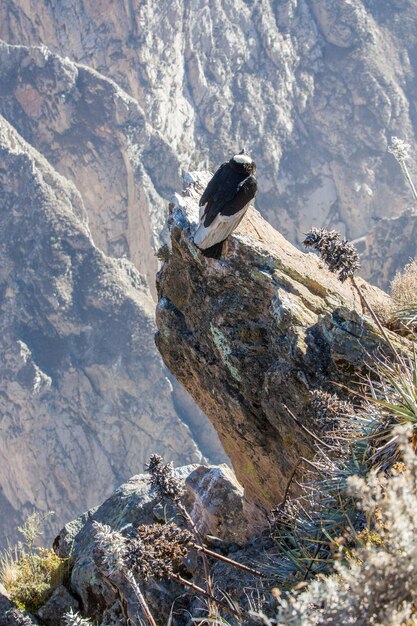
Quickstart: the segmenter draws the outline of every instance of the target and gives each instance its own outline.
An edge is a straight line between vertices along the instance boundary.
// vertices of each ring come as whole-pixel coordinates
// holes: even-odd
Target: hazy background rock
[[[358,242],[358,247],[363,246],[361,263],[362,267],[361,273],[369,280],[385,289],[389,289],[391,281],[397,271],[402,269],[405,265],[417,257],[417,209],[410,208],[399,216],[378,220],[362,242]]]
[[[313,224],[339,227],[351,238],[363,237],[372,225],[372,218],[399,214],[411,200],[396,162],[385,150],[391,135],[397,135],[412,144],[411,172],[416,179],[416,151],[415,98],[417,58],[414,52],[417,41],[417,4],[415,0],[384,2],[376,0],[284,0],[280,1],[218,0],[211,2],[182,0],[144,1],[139,4],[101,0],[50,2],[46,0],[4,1],[0,9],[0,37],[15,44],[46,44],[54,51],[109,75],[141,105],[146,120],[175,151],[183,168],[187,170],[208,162],[216,166],[244,144],[251,150],[257,163],[260,188],[256,204],[266,218],[293,242],[300,242],[303,232]],[[144,155],[143,168],[161,176],[161,150],[156,148]],[[172,182],[172,169],[165,171]]]
[[[189,429],[176,412],[171,386],[154,345],[154,304],[141,274],[128,259],[111,259],[94,245],[87,223],[82,199],[74,185],[58,174],[43,157],[24,141],[4,119],[0,117],[0,296],[1,303],[0,332],[2,363],[0,371],[0,449],[2,510],[0,518],[0,534],[4,542],[15,539],[19,523],[35,507],[42,511],[53,509],[58,514],[51,522],[54,528],[100,501],[128,476],[142,469],[150,454],[156,450],[176,463],[201,460],[202,455]]]

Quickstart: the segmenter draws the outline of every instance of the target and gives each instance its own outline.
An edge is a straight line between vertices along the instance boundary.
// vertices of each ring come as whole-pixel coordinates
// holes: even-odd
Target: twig
[[[179,510],[185,519],[188,523],[196,539],[197,543],[201,548],[205,547],[200,533],[195,524],[194,521],[181,501],[179,501],[176,503]],[[202,559],[205,577],[207,587],[208,597],[214,598],[213,588],[211,580],[210,569],[207,557],[204,551],[200,551],[201,557]],[[210,612],[214,607],[210,604]]]
[[[378,328],[397,359],[400,361],[400,357],[397,350],[392,341],[386,332],[379,318],[368,301],[365,296],[361,291],[354,277],[352,276],[350,277],[353,287],[355,288],[361,299],[361,302],[365,303],[365,304]]]
[[[217,598],[213,595],[204,589],[189,581],[185,579],[178,574],[173,573],[170,574],[170,578],[188,587],[194,591],[203,595],[208,598],[217,605],[221,606],[226,609],[234,615],[238,617],[242,617],[242,612],[235,610],[222,600]]]
[[[333,450],[333,446],[325,442],[316,435],[300,422],[297,417],[293,414],[291,410],[284,404],[283,406],[287,411],[290,416],[300,428],[310,436],[322,446],[323,446],[329,449]]]
[[[320,472],[321,470],[321,468],[313,463],[313,462],[304,457],[300,457],[300,460],[304,462],[308,465],[309,465],[316,471]]]
[[[140,588],[135,579],[131,571],[127,570],[125,573],[127,579],[131,585],[138,600],[148,621],[151,626],[157,626],[155,621],[152,615],[148,605],[142,593]]]
[[[266,577],[266,575],[246,565],[240,563],[213,551],[204,546],[193,544],[192,546],[197,550],[201,551],[210,556],[218,560],[259,577]]]
[[[283,499],[279,505],[278,504],[277,509],[283,510],[286,504],[288,498],[290,487],[291,485],[295,475],[298,468],[301,463],[302,459],[300,458],[295,465],[289,477],[284,493]]]

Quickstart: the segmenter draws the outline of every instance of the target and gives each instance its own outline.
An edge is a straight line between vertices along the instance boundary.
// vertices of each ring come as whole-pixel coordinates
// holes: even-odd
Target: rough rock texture
[[[0,592],[0,626],[38,626],[39,622],[35,618],[24,611],[21,610],[4,595]]]
[[[153,342],[154,324],[154,303],[140,274],[129,260],[109,258],[94,245],[87,223],[82,199],[74,186],[54,171],[45,159],[25,142],[4,119],[0,117],[0,351],[3,357],[0,372],[0,432],[1,500],[0,535],[3,541],[15,539],[17,527],[33,508],[56,510],[57,516],[51,520],[55,527],[101,501],[124,479],[141,469],[151,453],[157,451],[176,463],[201,460],[201,455],[188,428],[175,411],[171,386]]]
[[[398,271],[402,270],[405,265],[417,257],[417,210],[410,209],[399,216],[394,218],[387,218],[379,220],[364,239],[363,244],[363,251],[361,259],[361,273],[369,281],[380,286],[385,289],[389,289],[390,283]]]
[[[67,621],[63,619],[65,614],[72,609],[74,612],[80,609],[79,603],[68,591],[64,585],[59,585],[55,590],[49,599],[37,612],[37,616],[41,621],[44,626],[66,626]]]
[[[334,382],[350,383],[363,365],[367,354],[373,354],[381,345],[381,339],[368,318],[363,315],[358,295],[349,283],[341,284],[321,263],[316,256],[298,251],[276,231],[252,207],[228,243],[228,251],[221,261],[205,258],[192,243],[192,233],[198,217],[198,198],[209,177],[209,173],[191,173],[184,197],[178,196],[171,206],[170,228],[172,249],[158,276],[157,345],[167,366],[190,393],[212,421],[248,498],[268,508],[276,504],[282,496],[291,471],[301,455],[309,454],[310,442],[289,415],[286,406],[298,416],[304,418],[311,390]],[[378,309],[389,301],[388,295],[358,280],[370,303]]]
[[[72,570],[70,586],[71,590],[81,601],[83,614],[106,626],[116,626],[127,623],[138,612],[138,607],[125,580],[120,577],[116,581],[121,593],[116,591],[102,575],[96,565],[93,557],[94,537],[93,521],[98,521],[129,535],[139,524],[148,524],[173,519],[179,524],[184,522],[170,502],[162,502],[150,491],[148,476],[140,475],[133,477],[98,508],[88,512],[78,519],[66,525],[55,540],[55,548],[61,556],[70,558]],[[223,465],[210,467],[196,466],[181,467],[176,470],[178,477],[185,479],[186,491],[184,501],[201,534],[217,537],[224,550],[246,542],[249,533],[254,530],[253,521],[247,514],[243,497],[243,491],[228,467]],[[174,615],[182,613],[181,609],[188,609],[187,599],[178,598],[183,590],[177,583],[162,581],[139,581],[159,624],[167,623],[174,599],[176,599]],[[195,582],[200,583],[201,564],[195,555],[186,562],[188,574]],[[184,622],[175,620],[175,624]]]
[[[257,204],[263,214],[295,243],[312,224],[344,227],[350,239],[365,235],[372,224],[371,217],[397,215],[410,201],[395,160],[386,153],[387,141],[395,134],[411,142],[415,160],[416,130],[415,90],[416,86],[417,1],[413,0],[260,0],[214,0],[208,3],[203,0],[144,0],[139,3],[96,0],[53,2],[49,0],[4,0],[0,7],[0,37],[11,43],[28,45],[44,43],[55,52],[91,66],[111,77],[142,105],[146,120],[173,147],[185,169],[195,168],[208,159],[216,167],[228,153],[244,145],[251,149],[257,161],[260,187]],[[160,168],[152,165],[161,150],[154,150],[147,154],[143,166],[156,174]],[[417,176],[415,161],[410,163],[413,176]]]
[[[28,48],[0,43],[0,111],[17,132],[1,122],[3,156],[0,166],[1,248],[0,290],[3,303],[0,324],[3,329],[0,408],[0,459],[7,459],[0,472],[0,544],[16,537],[18,523],[34,507],[59,511],[58,524],[102,500],[123,479],[141,468],[148,454],[158,450],[181,462],[202,458],[197,448],[215,462],[226,460],[213,427],[175,381],[169,381],[152,340],[154,309],[151,291],[157,264],[154,252],[162,225],[162,194],[170,194],[179,174],[171,148],[149,127],[138,104],[112,82],[96,72],[51,54],[44,48]],[[142,164],[146,154],[154,153],[161,168],[151,174]],[[35,147],[48,158],[49,164],[31,148]],[[191,434],[181,420],[190,424]]]
[[[161,197],[169,197],[179,186],[179,166],[171,147],[149,125],[140,106],[114,83],[87,67],[77,65],[50,53],[46,48],[28,48],[0,43],[0,112],[32,146],[42,153],[57,171],[75,184],[83,199],[95,245],[109,256],[129,258],[147,280],[147,284],[153,289],[157,262],[154,252],[158,245],[160,233],[163,227],[165,202]]]

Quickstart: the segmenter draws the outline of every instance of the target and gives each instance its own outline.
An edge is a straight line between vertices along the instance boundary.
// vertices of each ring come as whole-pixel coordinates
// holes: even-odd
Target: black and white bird
[[[238,227],[257,191],[257,182],[255,176],[256,166],[251,157],[243,152],[233,156],[229,161],[222,164],[212,177],[200,199],[200,221],[194,236],[194,243],[202,252],[205,256],[213,258],[220,258],[222,253],[224,240]]]

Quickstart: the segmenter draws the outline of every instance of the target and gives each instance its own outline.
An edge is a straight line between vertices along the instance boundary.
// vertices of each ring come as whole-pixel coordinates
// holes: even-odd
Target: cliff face
[[[312,442],[293,421],[287,409],[309,424],[309,401],[312,390],[339,382],[349,386],[361,370],[368,355],[381,347],[381,341],[370,321],[363,315],[358,296],[348,283],[342,284],[323,267],[316,256],[298,251],[276,231],[252,208],[228,243],[228,251],[222,260],[205,259],[192,242],[193,225],[198,221],[198,199],[209,177],[209,173],[192,173],[184,197],[177,196],[170,209],[171,251],[158,276],[157,345],[169,369],[190,393],[213,423],[248,498],[268,509],[281,499],[290,474],[301,455],[309,455]],[[362,282],[362,287],[370,303],[379,309],[388,302],[388,295]]]
[[[417,9],[415,1],[337,0],[296,0],[252,2],[248,0],[214,0],[209,6],[205,1],[167,0],[156,3],[146,0],[138,4],[100,0],[53,2],[45,0],[5,0],[0,6],[0,37],[10,43],[31,45],[44,43],[57,53],[90,66],[111,77],[141,104],[146,121],[165,141],[144,152],[142,162],[152,179],[161,174],[160,160],[170,144],[186,170],[210,161],[216,166],[231,152],[247,145],[257,160],[260,184],[257,205],[261,212],[293,242],[298,242],[302,232],[314,224],[341,227],[351,239],[364,235],[373,224],[371,217],[397,215],[410,201],[397,165],[386,152],[387,142],[393,133],[416,145],[414,94],[416,86],[417,59],[415,54]],[[166,169],[169,187],[174,182],[171,168]],[[133,255],[132,234],[125,236]],[[114,235],[119,238],[124,229],[119,225]],[[417,176],[413,161],[410,170]]]
[[[164,224],[164,197],[170,196],[179,185],[179,166],[171,148],[147,123],[141,107],[115,84],[89,68],[77,65],[50,53],[46,48],[28,48],[0,43],[0,112],[30,144],[42,153],[58,172],[74,183],[82,196],[94,243],[109,256],[129,258],[146,279],[149,286],[153,290],[157,261],[154,251],[158,246],[159,236]]]
[[[142,467],[149,454],[159,449],[179,461],[197,460],[204,454],[219,462],[225,459],[213,427],[174,381],[170,382],[151,338],[154,331],[154,275],[158,264],[154,253],[163,224],[162,194],[169,194],[179,171],[172,151],[148,125],[138,104],[111,81],[93,71],[52,54],[45,48],[28,48],[0,43],[0,106],[3,158],[0,171],[1,241],[1,293],[5,303],[1,310],[2,346],[0,433],[2,466],[0,481],[0,536],[15,538],[19,522],[34,507],[59,511],[55,526],[101,500],[123,479]],[[142,164],[145,154],[156,152],[159,169],[151,174]]]
[[[0,116],[0,299],[1,303],[0,436],[1,496],[0,536],[13,539],[18,525],[33,508],[56,510],[55,526],[102,500],[125,478],[142,468],[149,455],[156,450],[178,463],[198,460],[202,457],[189,430],[175,411],[171,387],[153,343],[154,321],[154,304],[143,278],[131,262],[125,259],[111,259],[95,246],[87,224],[85,207],[76,188],[64,178]]]
[[[361,259],[361,273],[369,281],[380,286],[384,289],[388,289],[393,278],[397,272],[403,269],[405,265],[417,256],[417,211],[410,209],[397,217],[381,219],[377,222],[364,239],[363,243],[364,247]]]

